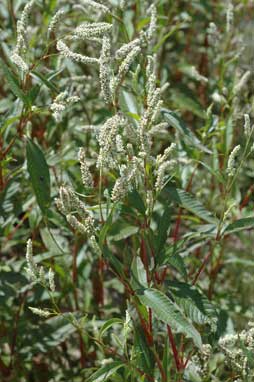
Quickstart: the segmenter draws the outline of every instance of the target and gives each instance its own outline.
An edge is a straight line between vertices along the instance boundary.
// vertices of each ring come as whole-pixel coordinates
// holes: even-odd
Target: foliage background
[[[85,381],[94,369],[102,366],[105,359],[116,361],[123,334],[121,325],[109,329],[105,335],[105,347],[96,345],[93,339],[106,321],[116,316],[124,322],[127,305],[123,286],[107,263],[93,253],[86,237],[73,233],[65,219],[56,208],[54,201],[62,184],[72,184],[77,193],[83,194],[78,157],[78,147],[85,147],[93,169],[98,148],[94,133],[87,126],[102,124],[112,113],[101,98],[98,68],[92,65],[78,64],[60,57],[53,37],[48,36],[48,25],[56,10],[63,6],[70,12],[60,25],[60,33],[66,34],[82,21],[94,21],[95,14],[86,12],[73,1],[37,0],[29,21],[29,49],[26,56],[31,75],[23,76],[9,58],[16,43],[16,25],[26,2],[15,0],[2,0],[0,4],[0,96],[0,244],[1,248],[0,269],[0,372],[2,381]],[[227,6],[225,1],[162,1],[156,3],[158,14],[158,25],[152,53],[157,53],[157,75],[159,84],[171,83],[163,93],[163,108],[177,112],[177,119],[171,120],[167,128],[157,134],[153,144],[153,151],[160,154],[170,142],[177,142],[177,165],[174,171],[173,186],[190,193],[205,206],[205,213],[191,200],[168,194],[159,200],[151,225],[156,235],[163,211],[169,209],[169,218],[165,245],[172,249],[172,243],[179,242],[178,256],[183,260],[176,264],[168,258],[168,282],[187,282],[191,284],[211,246],[206,211],[218,217],[223,209],[231,207],[225,222],[227,226],[240,219],[249,218],[237,226],[231,226],[200,276],[197,286],[218,308],[219,321],[214,337],[210,339],[205,327],[199,328],[204,337],[214,348],[214,356],[207,380],[235,381],[240,376],[224,364],[222,353],[215,346],[220,336],[243,330],[253,318],[253,206],[253,155],[243,162],[239,175],[224,206],[227,161],[232,148],[238,144],[245,145],[243,129],[245,112],[253,116],[253,1],[234,1],[234,22],[231,32],[226,32],[226,18]],[[32,238],[36,262],[55,269],[57,288],[55,297],[63,315],[46,319],[33,315],[27,306],[50,307],[50,298],[43,287],[31,284],[24,270],[26,245],[28,237]],[[131,266],[132,255],[139,247],[140,229],[134,218],[136,213],[133,195],[119,209],[119,219],[114,222],[109,235],[119,259],[127,268]],[[120,45],[125,42],[125,32],[132,39],[149,24],[148,1],[129,1],[124,12],[112,4],[116,17],[107,14],[106,21],[114,23],[115,43]],[[29,174],[28,137],[41,149],[49,168],[51,189],[46,214],[39,205],[34,188],[38,187],[47,199],[41,164],[32,159],[35,170],[42,177],[33,181]],[[134,89],[130,74],[119,95],[120,109],[135,122],[137,106],[143,102],[142,75],[138,79],[138,89]],[[57,95],[64,90],[79,96],[80,101],[68,107],[59,123],[53,118],[50,106]],[[138,380],[145,377],[125,374],[121,369],[109,379],[113,381]],[[218,42],[209,40],[209,22],[215,22],[218,28]],[[177,380],[172,355],[169,349],[168,380]],[[111,172],[102,182],[110,190],[116,175]],[[66,317],[71,311],[83,327],[74,327]],[[163,329],[158,326],[159,345],[158,353],[162,354],[160,347],[165,347]],[[91,54],[95,48],[84,42],[79,48],[83,54]],[[242,77],[249,70],[249,79],[240,90],[236,90]],[[192,65],[209,81],[193,76]],[[99,183],[99,176],[95,171],[95,185]],[[133,332],[128,341],[132,344]],[[131,67],[134,74],[137,65]]]

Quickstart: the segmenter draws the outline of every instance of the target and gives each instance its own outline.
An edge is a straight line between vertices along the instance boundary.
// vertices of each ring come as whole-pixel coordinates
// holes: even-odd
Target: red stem
[[[181,371],[182,369],[182,360],[181,360],[175,343],[173,334],[171,329],[169,325],[167,325],[167,329],[169,341],[170,343],[174,358],[177,370],[177,371]]]
[[[204,269],[209,261],[209,260],[212,255],[213,252],[214,251],[210,250],[204,259],[204,260],[199,269],[192,283],[194,285],[195,285]]]
[[[254,185],[252,185],[248,190],[240,206],[240,211],[247,205],[254,190]]]
[[[153,333],[152,318],[152,310],[153,309],[149,308],[149,328],[151,335]]]
[[[137,371],[141,376],[145,376],[146,378],[147,379],[152,382],[155,382],[155,379],[149,375],[147,374],[143,371],[136,367],[135,368]]]
[[[187,357],[186,361],[185,361],[183,366],[185,370],[185,368],[186,368],[189,361],[191,357],[192,353],[191,351]]]
[[[162,364],[159,357],[158,356],[156,352],[155,351],[154,355],[160,371],[162,379],[163,382],[167,382],[167,377],[162,365]]]
[[[178,214],[175,227],[173,234],[173,241],[174,243],[177,242],[179,234],[179,232],[181,221],[182,208],[179,208]]]

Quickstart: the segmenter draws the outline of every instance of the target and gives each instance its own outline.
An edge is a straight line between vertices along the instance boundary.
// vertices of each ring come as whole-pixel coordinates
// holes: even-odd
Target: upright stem
[[[182,362],[179,355],[174,339],[174,337],[170,326],[168,325],[167,324],[167,329],[169,341],[170,343],[174,358],[177,370],[177,371],[181,371],[182,367]]]
[[[211,257],[213,253],[213,248],[211,248],[211,249],[205,257],[203,262],[198,270],[198,271],[192,283],[192,285],[195,285],[197,282],[201,274],[204,270]]]

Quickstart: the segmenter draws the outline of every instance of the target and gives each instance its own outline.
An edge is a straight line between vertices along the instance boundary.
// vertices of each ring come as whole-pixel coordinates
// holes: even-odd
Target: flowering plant
[[[16,24],[16,37],[10,48],[8,35],[3,35],[3,53],[2,68],[6,78],[10,106],[1,105],[6,115],[1,123],[1,164],[0,183],[3,223],[3,253],[8,262],[2,273],[17,275],[19,287],[7,302],[10,307],[17,304],[13,334],[0,355],[0,371],[5,379],[31,378],[40,382],[37,365],[44,367],[45,379],[55,381],[177,381],[251,381],[253,377],[253,306],[244,300],[245,288],[251,296],[252,284],[238,285],[238,266],[252,265],[250,232],[254,225],[253,204],[250,199],[253,157],[252,97],[248,82],[252,74],[244,60],[241,39],[243,35],[239,22],[247,7],[246,2],[222,4],[223,13],[215,16],[208,5],[194,1],[192,5],[170,4],[165,1],[71,1],[31,1],[24,2],[22,10],[17,6],[2,7],[4,18],[8,12]],[[30,342],[20,334],[26,322],[31,325]],[[17,258],[17,249],[23,251],[27,237],[26,262]],[[21,193],[23,206],[14,198],[15,192]],[[194,28],[201,29],[196,41]],[[252,280],[247,269],[244,280]],[[36,38],[38,33],[43,33],[43,39]],[[238,256],[241,251],[245,252],[245,258]],[[234,293],[237,303],[230,297]],[[207,14],[201,21],[200,14]]]

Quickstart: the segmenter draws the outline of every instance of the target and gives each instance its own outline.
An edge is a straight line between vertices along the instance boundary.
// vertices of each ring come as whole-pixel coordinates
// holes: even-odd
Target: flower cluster
[[[122,62],[119,67],[118,72],[113,82],[113,86],[114,92],[117,88],[121,83],[128,72],[131,66],[135,59],[141,51],[141,49],[139,46],[135,46],[134,48],[130,50]]]
[[[235,85],[233,89],[234,96],[235,95],[239,95],[246,86],[251,76],[251,71],[247,70]]]
[[[128,54],[130,52],[135,48],[141,44],[140,38],[136,38],[130,42],[122,45],[115,53],[115,57],[117,60],[121,60],[125,58]]]
[[[57,45],[57,49],[63,56],[72,60],[76,62],[87,64],[98,64],[99,62],[100,61],[96,58],[87,56],[77,53],[73,52],[65,43],[63,40],[58,40]]]
[[[33,6],[34,4],[34,0],[30,0],[23,9],[20,20],[17,21],[17,41],[16,46],[13,52],[10,57],[11,61],[23,72],[27,72],[29,69],[27,64],[22,57],[22,54],[26,52],[28,44],[27,39],[28,34],[27,30],[29,17]]]
[[[164,186],[165,177],[166,171],[170,170],[174,168],[176,164],[176,161],[174,160],[169,160],[171,161],[166,161],[161,164],[158,169],[157,174],[155,185],[155,187],[156,191],[160,191]]]
[[[99,23],[93,22],[94,23],[85,22],[80,25],[74,30],[72,36],[69,38],[74,40],[79,39],[83,40],[87,39],[96,38],[101,38],[112,29],[112,24],[111,24],[104,22],[97,22]]]
[[[210,22],[208,27],[207,29],[208,41],[211,46],[218,47],[219,41],[220,43],[221,36],[219,31],[215,23],[214,22]]]
[[[136,157],[133,157],[131,161],[126,165],[122,166],[120,171],[121,175],[120,178],[117,179],[113,188],[111,198],[113,202],[118,201],[124,198],[128,192],[132,189],[133,184],[139,174],[141,166],[140,161],[140,159]]]
[[[59,9],[52,18],[49,25],[48,29],[48,33],[49,35],[55,32],[57,27],[57,26],[61,20],[64,14],[65,14],[65,10],[63,9]]]
[[[37,279],[38,275],[38,268],[34,261],[33,256],[33,252],[32,243],[31,239],[28,239],[27,244],[26,256],[27,268],[27,272],[30,278],[34,281]]]
[[[118,141],[118,133],[121,127],[124,123],[124,119],[120,114],[116,114],[116,115],[106,120],[106,121],[101,128],[98,135],[98,141],[100,149],[97,161],[97,167],[100,168],[105,167],[109,168],[113,168],[117,167],[117,162],[116,158]]]
[[[236,334],[230,334],[223,337],[219,340],[219,345],[225,355],[225,359],[228,364],[243,377],[254,377],[253,369],[251,366],[251,356],[247,356],[253,354],[254,350],[254,325],[251,321],[248,325],[248,329]]]
[[[80,98],[76,96],[68,96],[68,94],[66,91],[61,93],[53,100],[55,101],[51,104],[50,108],[53,113],[53,117],[55,118],[56,122],[60,122],[62,119],[63,112],[64,112],[67,106],[77,102],[81,99]]]
[[[234,7],[231,1],[232,0],[229,0],[226,13],[226,28],[227,32],[230,32],[232,28],[234,21]]]
[[[111,46],[110,39],[106,34],[103,38],[102,44],[102,48],[100,58],[100,80],[102,96],[103,96],[104,100],[109,105],[112,101],[111,80]]]
[[[83,204],[75,193],[71,188],[62,186],[60,189],[59,196],[55,201],[58,208],[61,212],[65,215],[68,222],[74,230],[86,235],[90,238],[95,233],[94,220],[86,206]]]
[[[48,310],[32,307],[29,307],[29,308],[32,312],[33,313],[43,318],[48,318],[51,314],[52,313]]]
[[[80,168],[81,170],[81,176],[84,187],[93,187],[93,178],[88,167],[86,158],[85,154],[85,150],[82,148],[80,148],[79,153]]]
[[[150,151],[151,143],[149,131],[152,126],[155,122],[158,113],[160,109],[162,104],[161,97],[161,89],[157,87],[156,83],[155,66],[155,57],[149,56],[148,59],[148,63],[146,69],[146,73],[147,81],[146,85],[147,97],[147,105],[146,109],[142,115],[139,127],[139,132],[140,148],[141,152],[146,153],[146,157],[150,155]]]
[[[207,83],[208,81],[208,79],[204,76],[200,74],[194,66],[192,66],[191,69],[191,74],[194,79],[201,82]]]
[[[232,151],[230,154],[228,161],[227,168],[227,173],[229,177],[233,177],[236,171],[235,167],[235,163],[237,155],[241,148],[240,144],[239,146],[238,144]]]
[[[245,133],[246,137],[249,137],[251,134],[251,129],[252,131],[251,127],[249,114],[244,114],[244,135]]]
[[[193,374],[197,376],[197,380],[200,380],[201,377],[204,381],[209,375],[209,361],[212,353],[212,349],[211,345],[207,344],[204,344],[200,350],[194,355],[188,363],[185,371],[185,375],[188,376],[188,374],[193,375]]]
[[[166,171],[171,169],[175,166],[176,162],[175,160],[168,160],[171,155],[175,150],[176,148],[176,144],[172,143],[169,147],[165,149],[164,153],[162,155],[158,155],[156,159],[157,175],[155,185],[156,190],[159,191],[163,188],[164,184],[165,175]]]
[[[151,13],[150,23],[147,32],[147,38],[150,42],[156,33],[157,27],[157,10],[155,4],[152,4],[149,10],[150,15]]]
[[[43,266],[38,267],[34,260],[33,255],[32,240],[28,239],[27,243],[26,258],[27,267],[26,270],[29,277],[33,282],[35,282],[39,283],[45,287],[47,287],[47,285],[45,273]],[[55,288],[54,273],[52,269],[50,268],[48,272],[48,285],[49,289],[51,292],[55,292]]]
[[[96,2],[92,0],[82,0],[82,3],[86,6],[93,9],[93,10],[102,12],[104,14],[110,13],[110,9],[106,6],[103,4]]]

